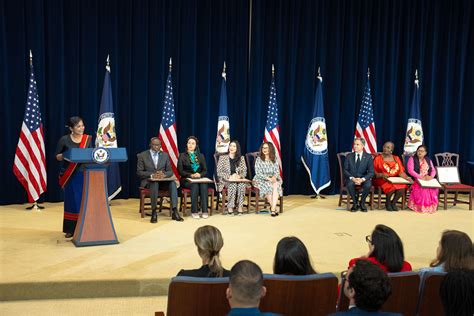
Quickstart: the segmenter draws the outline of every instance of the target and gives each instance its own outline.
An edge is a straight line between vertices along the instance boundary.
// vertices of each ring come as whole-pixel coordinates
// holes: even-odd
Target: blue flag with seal
[[[107,57],[107,63],[102,94],[98,123],[98,127],[96,135],[96,147],[114,148],[118,148],[117,138],[115,128],[115,120],[114,115],[112,93],[110,73],[109,57]],[[121,190],[121,185],[120,172],[118,163],[109,163],[107,170],[107,179],[108,197],[109,201],[113,199]]]
[[[405,154],[411,154],[415,153],[418,147],[423,144],[424,137],[423,133],[421,117],[420,106],[420,98],[419,87],[418,74],[416,70],[415,75],[415,82],[413,95],[410,114],[409,115],[405,140],[404,149]]]
[[[304,166],[307,171],[310,178],[311,186],[317,195],[320,191],[328,187],[331,183],[329,168],[328,149],[328,140],[325,120],[324,115],[323,95],[322,86],[322,78],[319,73],[318,76],[313,115],[308,128],[305,139],[305,147],[301,159]]]
[[[224,66],[222,75],[222,79],[220,99],[218,120],[217,129],[216,141],[215,148],[216,153],[227,153],[230,142],[230,127],[228,114],[227,109],[227,104],[226,81],[226,66],[224,61]]]

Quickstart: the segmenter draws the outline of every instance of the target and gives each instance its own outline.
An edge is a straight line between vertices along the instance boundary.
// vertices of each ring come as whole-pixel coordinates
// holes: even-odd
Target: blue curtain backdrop
[[[335,154],[350,149],[368,66],[370,67],[375,121],[379,148],[384,140],[394,140],[397,153],[401,154],[412,92],[415,68],[419,70],[423,127],[430,152],[452,151],[460,153],[462,178],[467,178],[466,161],[474,160],[473,134],[474,100],[474,21],[472,1],[403,0],[399,1],[230,0],[92,1],[0,0],[0,100],[3,119],[0,162],[0,204],[23,203],[27,195],[11,171],[24,110],[28,73],[28,49],[32,49],[45,131],[49,188],[43,199],[57,202],[63,196],[57,183],[58,167],[54,157],[55,142],[68,131],[63,127],[68,116],[79,115],[84,118],[88,134],[95,135],[106,56],[110,53],[112,82],[119,145],[128,148],[129,161],[120,165],[123,189],[119,197],[137,197],[138,183],[135,175],[136,153],[147,148],[149,138],[158,134],[169,58],[173,57],[173,75],[179,146],[183,150],[186,137],[194,133],[200,140],[201,151],[205,152],[212,172],[222,64],[227,61],[227,86],[231,136],[241,140],[243,151],[256,151],[263,138],[271,75],[271,64],[275,63],[285,187],[285,194],[311,193],[308,177],[300,161],[306,131],[312,111],[317,67],[321,66],[324,83],[325,113],[328,131],[332,184],[325,192],[334,193],[340,183]]]

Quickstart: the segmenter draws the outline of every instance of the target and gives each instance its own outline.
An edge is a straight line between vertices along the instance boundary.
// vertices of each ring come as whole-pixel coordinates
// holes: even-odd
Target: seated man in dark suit
[[[263,284],[263,274],[261,268],[253,262],[248,260],[243,260],[236,263],[231,269],[230,274],[229,286],[226,291],[226,296],[229,302],[231,309],[228,315],[230,316],[249,315],[276,315],[272,313],[262,313],[259,309],[260,299],[266,295],[266,289]]]
[[[178,212],[177,211],[177,189],[176,182],[172,180],[168,181],[150,181],[168,178],[173,176],[169,155],[166,153],[161,151],[161,141],[156,136],[150,139],[150,149],[140,153],[137,156],[137,174],[141,181],[140,187],[145,187],[150,189],[150,194],[152,209],[152,216],[150,222],[155,224],[157,221],[157,213],[156,211],[158,194],[160,183],[169,187],[171,197],[172,215],[172,219],[178,221],[183,221]]]
[[[358,200],[358,196],[356,192],[356,186],[362,186],[362,194],[360,203],[360,207],[363,212],[367,212],[367,208],[365,204],[365,200],[370,191],[371,185],[371,179],[374,175],[373,156],[364,152],[363,149],[365,145],[365,140],[362,138],[355,138],[353,144],[354,152],[347,155],[344,165],[344,175],[347,189],[353,200],[353,205],[351,209],[352,212],[356,212],[359,208]]]
[[[402,316],[398,313],[378,312],[391,294],[391,283],[386,273],[378,265],[366,260],[360,260],[348,271],[344,285],[343,292],[349,300],[349,309],[348,311],[331,314],[332,316],[353,315],[370,316],[368,315],[379,316]]]

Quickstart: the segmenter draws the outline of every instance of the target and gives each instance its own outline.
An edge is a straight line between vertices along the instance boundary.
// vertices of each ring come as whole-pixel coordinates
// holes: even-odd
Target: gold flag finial
[[[317,77],[322,83],[322,77],[320,71],[320,66],[318,66],[318,73]]]
[[[418,87],[419,81],[418,74],[418,70],[416,68],[415,75],[415,83]]]
[[[109,54],[108,54],[106,62],[106,69],[109,73],[111,71],[110,68],[110,58]]]
[[[272,65],[272,76],[274,76],[275,72],[275,68],[273,63]]]
[[[31,48],[29,52],[30,65],[34,64],[33,63],[32,58],[33,58]]]
[[[172,69],[172,59],[170,56],[169,63],[169,71],[173,70]]]
[[[225,81],[226,79],[226,62],[224,61],[223,69],[222,76]]]
[[[367,77],[370,78],[370,69],[368,66]]]

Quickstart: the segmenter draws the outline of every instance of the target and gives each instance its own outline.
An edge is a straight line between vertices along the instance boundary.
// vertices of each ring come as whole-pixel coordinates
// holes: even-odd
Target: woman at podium
[[[64,190],[64,208],[63,231],[67,239],[73,236],[80,211],[82,197],[83,183],[83,169],[80,164],[66,162],[63,158],[64,152],[73,148],[86,148],[91,147],[92,136],[84,134],[85,126],[81,117],[73,116],[68,119],[67,126],[71,132],[60,138],[58,142],[55,154],[57,160],[61,162],[61,167],[59,179],[59,184]]]

